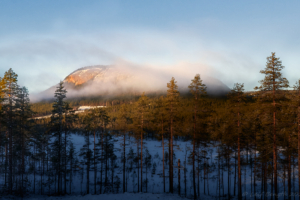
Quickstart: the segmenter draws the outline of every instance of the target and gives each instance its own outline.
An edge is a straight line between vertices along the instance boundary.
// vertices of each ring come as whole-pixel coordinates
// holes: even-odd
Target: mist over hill
[[[109,98],[125,95],[137,95],[143,92],[147,94],[165,94],[167,89],[167,84],[173,76],[178,84],[179,91],[183,93],[188,92],[188,86],[193,78],[198,73],[200,73],[202,81],[207,87],[207,91],[209,95],[225,95],[230,90],[227,86],[217,79],[203,75],[199,72],[190,72],[190,77],[187,76],[175,70],[167,71],[149,68],[143,68],[127,65],[117,65],[97,65],[80,68],[69,74],[63,81],[68,93],[67,94],[67,98],[90,97],[100,96]],[[31,100],[35,102],[43,100],[53,99],[57,84],[40,93],[31,95]]]

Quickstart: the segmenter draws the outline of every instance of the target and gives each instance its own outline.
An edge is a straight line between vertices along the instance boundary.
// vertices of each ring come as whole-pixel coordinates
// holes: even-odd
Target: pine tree
[[[93,153],[91,149],[89,148],[91,144],[90,139],[90,135],[91,137],[93,130],[94,132],[93,122],[92,124],[93,118],[95,116],[90,115],[86,115],[83,119],[83,133],[85,137],[85,143],[81,149],[80,155],[78,156],[82,156],[84,160],[83,159],[83,163],[85,163],[86,167],[86,174],[87,172],[86,181],[86,188],[87,194],[89,194],[90,174],[91,161],[93,157]]]
[[[298,169],[300,169],[300,79],[299,79],[294,86],[294,90],[296,94],[295,93],[296,98],[294,99],[296,99],[297,113],[297,125],[298,125],[297,127],[298,131],[297,129],[298,135]],[[298,173],[299,188],[298,188],[300,192],[300,173]],[[299,200],[300,200],[300,194],[299,196]]]
[[[70,167],[69,182],[70,180],[69,187],[69,192],[71,195],[72,191],[72,180],[73,172],[73,168],[75,168],[76,164],[75,166],[75,162],[76,154],[74,145],[71,141],[69,144],[69,153],[68,158],[70,163]]]
[[[4,101],[3,110],[6,117],[6,119],[4,119],[8,132],[8,140],[9,138],[8,149],[9,153],[8,157],[9,165],[8,163],[9,169],[9,175],[8,179],[9,187],[8,185],[9,194],[12,194],[13,186],[13,140],[16,127],[17,126],[15,118],[16,117],[15,112],[17,95],[18,93],[19,87],[17,83],[17,79],[18,75],[10,68],[5,74],[2,80],[3,82],[3,86],[5,95],[4,96]]]
[[[200,79],[200,74],[196,74],[196,75],[192,81],[192,82],[188,87],[193,95],[194,97],[194,125],[193,144],[193,181],[194,195],[194,199],[198,198],[197,197],[196,191],[195,172],[195,151],[196,133],[197,116],[198,110],[198,104],[202,97],[206,95],[206,87],[204,83],[203,85],[201,78]]]
[[[68,137],[68,135],[69,135],[74,123],[77,121],[77,115],[75,115],[75,112],[68,102],[65,102],[64,109],[65,113],[64,114],[64,122],[63,126],[64,132],[64,140],[63,138],[64,146],[63,152],[64,164],[64,194],[67,194],[67,156]]]
[[[156,131],[161,138],[162,144],[162,156],[163,174],[163,185],[164,190],[163,190],[165,193],[165,157],[164,159],[165,153],[165,146],[164,138],[167,126],[167,119],[166,104],[166,100],[162,95],[160,98],[155,101],[155,109],[153,115],[154,116],[153,123]]]
[[[103,170],[104,152],[104,135],[105,137],[105,141],[107,141],[107,137],[106,128],[108,124],[110,119],[107,113],[107,110],[100,108],[101,109],[96,109],[97,115],[98,117],[100,122],[100,126],[102,130],[101,133],[101,140],[100,138],[101,148],[100,165],[100,194],[102,194],[102,190],[103,180],[102,176],[103,174]]]
[[[123,163],[123,193],[125,193],[126,192],[125,187],[125,178],[126,154],[126,132],[130,129],[128,128],[130,121],[131,123],[130,112],[127,105],[126,104],[122,104],[120,110],[119,108],[119,113],[116,123],[117,121],[118,126],[120,131],[123,132],[123,144],[120,145],[123,147],[123,152],[122,159],[121,159]]]
[[[282,67],[282,62],[276,56],[274,52],[273,51],[271,56],[267,58],[266,68],[265,69],[260,71],[260,73],[265,74],[265,78],[264,79],[260,81],[261,86],[253,88],[256,90],[260,90],[264,95],[264,97],[262,97],[268,101],[272,101],[273,119],[273,158],[274,172],[273,170],[274,178],[274,182],[275,198],[276,200],[278,199],[277,166],[277,142],[276,135],[277,137],[276,130],[276,115],[277,107],[276,100],[277,100],[281,90],[289,87],[289,83],[287,79],[283,77],[281,71],[284,67],[283,65]]]
[[[242,199],[242,193],[241,166],[241,157],[240,153],[241,149],[240,145],[241,143],[241,107],[244,102],[245,102],[244,91],[244,84],[242,84],[236,83],[231,91],[228,96],[231,102],[234,106],[234,112],[236,113],[237,117],[236,124],[237,122],[237,131],[238,135],[237,139],[238,153],[238,196],[240,200]]]
[[[54,154],[54,158],[55,164],[54,162],[57,178],[57,194],[60,195],[62,191],[62,148],[63,120],[63,116],[65,112],[65,103],[64,99],[66,98],[66,94],[67,92],[65,89],[62,81],[61,80],[55,92],[55,101],[53,105],[53,107],[51,119],[51,129],[53,133],[54,140],[53,144]]]
[[[20,146],[18,154],[21,155],[21,160],[20,171],[19,169],[21,176],[21,196],[23,196],[23,192],[26,187],[24,187],[23,182],[24,184],[25,163],[25,155],[28,154],[29,148],[28,150],[29,135],[32,125],[32,120],[28,120],[33,114],[30,104],[28,89],[25,87],[19,89],[17,96],[16,103],[16,108],[17,122],[19,133],[17,137],[16,138],[16,144],[20,145]]]
[[[141,185],[141,193],[143,190],[143,137],[145,130],[145,124],[149,119],[148,120],[149,108],[149,100],[147,96],[146,97],[144,93],[142,95],[135,104],[136,108],[133,119],[134,130],[135,129],[137,133],[140,133],[141,147],[140,161],[141,163],[141,175],[140,179]]]
[[[148,173],[148,168],[150,168],[152,164],[151,163],[151,156],[152,158],[151,154],[150,154],[148,149],[146,147],[145,154],[145,159],[144,157],[146,168],[146,181],[145,179],[146,187],[146,193],[148,192],[147,190],[148,186],[148,182],[149,182],[147,177]]]
[[[169,146],[170,150],[169,157],[170,155],[169,170],[169,176],[170,192],[173,193],[173,142],[174,132],[173,127],[174,129],[174,119],[177,112],[177,108],[179,101],[179,93],[178,89],[177,82],[173,76],[169,83],[167,83],[168,90],[167,91],[167,104],[169,116],[170,130],[170,142]]]

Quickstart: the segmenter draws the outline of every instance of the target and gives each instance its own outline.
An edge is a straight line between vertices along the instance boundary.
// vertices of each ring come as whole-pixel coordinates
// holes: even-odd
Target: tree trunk
[[[170,160],[169,164],[170,170],[169,168],[170,174],[169,173],[170,184],[169,182],[170,186],[170,192],[173,193],[173,115],[172,117],[173,113],[173,106],[171,106],[171,116],[170,133]]]
[[[72,192],[72,173],[73,167],[72,169],[73,164],[73,160],[71,155],[70,160],[70,181],[69,186],[70,196]]]
[[[288,199],[291,200],[291,149],[290,151],[291,137],[289,133],[289,150],[288,154],[289,152],[288,157]]]
[[[254,200],[256,200],[256,131],[255,133],[255,143],[254,144],[255,146],[254,151],[255,149],[254,156],[254,181],[253,179],[254,185],[254,189],[253,187],[254,191]]]
[[[21,173],[21,196],[23,199],[23,191],[24,187],[23,185],[24,179],[23,175],[24,176],[25,163],[24,154],[25,149],[24,148],[24,134],[22,131],[22,158],[21,171],[22,175]]]
[[[185,156],[184,169],[184,177],[185,191],[185,198],[187,195],[187,185],[186,172],[187,171],[186,168],[186,161],[187,163],[186,158],[186,154]]]
[[[234,197],[236,194],[236,171],[237,173],[236,166],[236,161],[237,159],[236,154],[236,150],[235,152],[235,166],[234,179]]]
[[[103,129],[102,127],[101,142],[101,164],[100,179],[100,194],[102,194],[103,176],[102,178],[103,172],[103,159],[104,161],[103,150],[104,150],[103,145],[104,144],[103,141],[103,137],[104,131],[103,133]]]
[[[300,169],[300,107],[298,107],[298,170]],[[300,174],[298,171],[298,191],[300,192]],[[298,195],[299,200],[300,200],[300,195]],[[300,97],[300,92],[299,94],[299,99]]]
[[[105,137],[105,187],[104,191],[106,190],[108,179],[108,173],[107,175],[108,171],[108,146],[107,142],[108,144],[107,138],[107,134]]]
[[[125,133],[124,131],[123,142],[123,194],[125,191],[125,163],[126,161],[125,152],[126,154],[125,149]]]
[[[219,148],[218,146],[218,181],[219,195],[219,200],[220,200],[221,196],[221,179],[220,164],[220,155],[221,157]]]
[[[162,153],[162,157],[163,171],[163,178],[164,190],[164,194],[165,192],[165,174],[164,159],[164,139],[163,134],[164,136],[163,129],[163,121],[162,124],[162,148],[163,152]]]
[[[200,155],[199,148],[198,150],[198,157],[197,161],[198,165],[198,169],[197,173],[198,177],[198,194],[200,198],[200,158],[199,160]]]
[[[278,200],[278,193],[277,176],[277,155],[276,138],[276,113],[275,96],[275,79],[273,79],[273,105],[274,109],[273,114],[273,154],[274,172],[274,184],[275,196],[275,200]],[[273,69],[273,73],[275,73],[274,71]],[[275,77],[274,75],[273,77]]]
[[[9,126],[8,130],[9,134],[9,194],[12,194],[12,188],[13,182],[12,175],[13,177],[12,165],[13,155],[12,151],[12,147],[13,141],[12,143],[13,138],[12,137],[13,133],[12,126],[12,115],[13,111],[12,106],[12,99],[11,95],[10,95],[9,96],[9,103],[10,107],[9,116]],[[11,83],[9,87],[10,89],[10,94],[11,94]]]
[[[58,175],[58,195],[62,194],[60,193],[61,189],[60,191],[61,185],[60,186],[61,180],[60,182],[61,178],[61,133],[59,133],[59,142],[58,157],[58,173],[57,171]]]
[[[241,200],[242,200],[242,195],[241,180],[241,165],[240,150],[240,137],[238,137],[238,199]]]
[[[142,129],[141,136],[141,160],[140,158],[141,164],[141,192],[143,192],[143,159],[142,161],[143,157],[143,112],[142,114],[142,124],[141,131]]]
[[[198,198],[197,197],[196,190],[195,175],[195,148],[196,132],[196,102],[195,105],[194,112],[195,110],[194,117],[194,128],[193,143],[193,183],[194,195],[194,199]]]
[[[264,175],[263,177],[264,172],[263,168],[263,164],[261,161],[261,190],[260,195],[261,193],[261,198],[259,199],[263,200],[263,196],[262,196],[264,192],[263,188],[264,182]]]
[[[137,162],[138,174],[137,172],[138,178],[138,192],[140,192],[140,187],[139,184],[140,186],[139,181],[140,181],[139,176],[139,146],[138,148],[139,144],[137,140]]]
[[[93,161],[94,167],[94,193],[97,194],[96,190],[96,186],[97,182],[96,183],[97,178],[97,174],[96,161],[96,153],[95,149],[96,151],[95,146],[95,130],[94,132],[94,157]]]
[[[227,156],[227,162],[228,176],[228,182],[227,180],[228,184],[227,182],[228,196],[228,200],[230,200],[230,163],[229,150],[229,146],[227,146],[227,151],[228,149]]]
[[[34,195],[35,193],[35,184],[36,186],[35,181],[36,170],[35,167],[35,162],[36,148],[35,143],[34,145],[34,152],[33,157],[34,155],[33,160],[33,165],[34,175],[33,190]]]
[[[195,150],[196,134],[196,102],[195,105],[194,112],[195,110],[194,117],[194,131],[193,146],[193,181],[194,195],[194,199],[197,199],[196,187],[195,172]]]
[[[180,193],[181,189],[180,184],[180,159],[178,159],[178,193],[179,197],[181,194]]]
[[[87,178],[86,176],[87,180],[86,186],[87,190],[86,188],[87,191],[87,194],[89,194],[89,177],[90,173],[89,175],[90,169],[90,154],[89,143],[90,145],[89,138],[89,133],[87,133],[88,135],[87,134],[88,139],[87,152]]]
[[[7,144],[5,144],[5,187],[7,183],[7,173],[8,159],[8,151]]]
[[[208,167],[206,168],[207,180],[207,187],[208,195],[210,195],[209,188],[209,167],[208,158],[206,161]]]
[[[64,163],[65,167],[64,168],[64,194],[68,193],[67,192],[67,182],[66,184],[67,180],[67,131],[65,131],[65,144],[64,144],[65,146],[65,150],[64,154],[65,152],[64,158],[65,156]]]

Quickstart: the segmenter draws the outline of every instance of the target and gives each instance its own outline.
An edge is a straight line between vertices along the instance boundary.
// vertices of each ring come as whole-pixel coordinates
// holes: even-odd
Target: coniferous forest
[[[194,199],[201,199],[208,196],[219,199],[258,199],[262,200],[271,199],[299,199],[300,183],[300,147],[300,82],[290,84],[283,74],[284,67],[279,57],[272,53],[267,59],[266,66],[260,72],[264,77],[251,92],[245,91],[243,82],[234,84],[230,92],[225,97],[211,97],[206,94],[207,87],[202,81],[200,74],[194,74],[188,87],[189,95],[183,95],[179,92],[176,77],[172,77],[166,85],[166,94],[161,96],[148,96],[144,93],[137,98],[118,101],[117,105],[107,101],[104,108],[89,109],[83,112],[76,112],[74,100],[67,99],[68,93],[64,87],[63,81],[59,83],[54,94],[55,102],[30,103],[28,89],[18,86],[18,76],[11,68],[6,72],[0,82],[1,111],[0,116],[0,192],[4,195],[26,196],[30,194],[54,195],[80,194],[137,193],[175,193],[183,197]],[[91,105],[104,105],[94,100]],[[52,115],[48,117],[35,117],[42,115]]]

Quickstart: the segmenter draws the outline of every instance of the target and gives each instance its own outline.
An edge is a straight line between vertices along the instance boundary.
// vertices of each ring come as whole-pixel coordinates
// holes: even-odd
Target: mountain
[[[167,89],[166,85],[170,80],[172,76],[174,76],[178,84],[180,92],[187,92],[189,88],[187,88],[190,83],[193,76],[186,77],[179,73],[177,74],[172,74],[172,72],[167,72],[159,70],[141,68],[129,66],[122,66],[112,65],[108,66],[100,65],[90,66],[78,69],[71,73],[63,80],[65,87],[68,91],[67,96],[68,98],[81,97],[90,97],[94,96],[111,97],[122,95],[139,94],[143,92],[160,94],[165,93]],[[228,87],[220,81],[214,78],[200,75],[207,87],[207,91],[209,95],[223,95],[230,91]],[[56,86],[54,86],[37,95],[33,96],[33,100],[53,98]]]
[[[76,70],[67,76],[64,80],[65,83],[73,85],[75,88],[79,86],[90,84],[90,83],[95,84],[104,84],[111,83],[118,84],[122,82],[126,82],[131,80],[133,77],[133,75],[124,72],[119,70],[118,71],[116,67],[111,66],[107,66],[97,65],[98,66],[94,66],[84,67]]]

